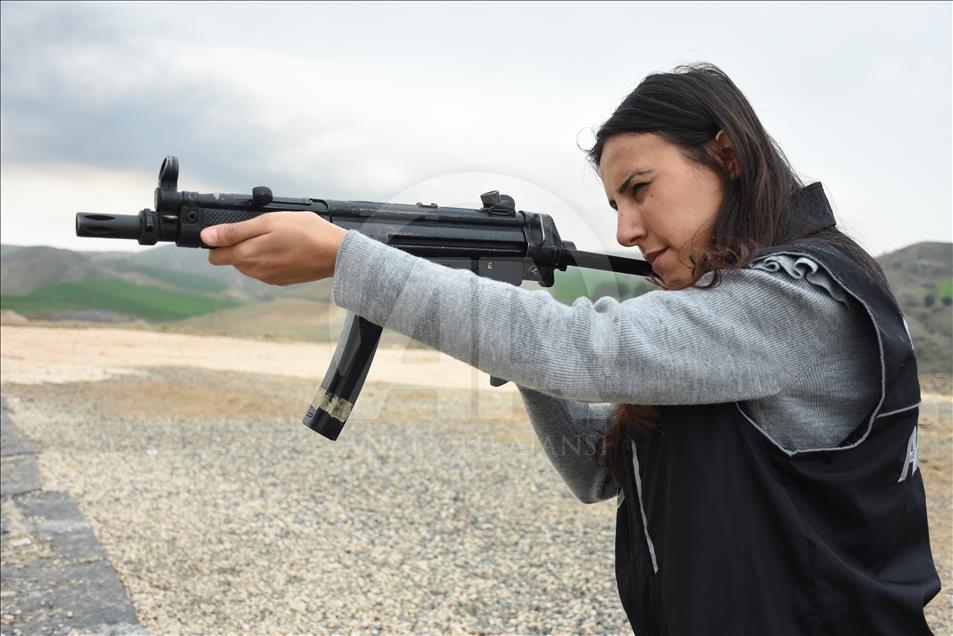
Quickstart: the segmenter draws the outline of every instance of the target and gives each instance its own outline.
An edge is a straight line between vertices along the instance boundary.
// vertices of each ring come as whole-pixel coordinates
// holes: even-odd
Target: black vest
[[[808,256],[826,269],[839,284],[865,307],[876,328],[882,362],[881,402],[839,447],[789,452],[776,445],[736,403],[661,407],[662,423],[658,431],[625,443],[625,480],[617,515],[616,570],[619,593],[633,630],[639,635],[688,635],[929,634],[922,608],[941,588],[929,546],[924,490],[916,458],[919,384],[912,345],[899,308],[889,289],[869,277],[861,266],[838,248],[806,238],[791,245],[770,248],[761,255],[782,253]],[[812,232],[833,225],[833,218],[819,182],[800,191]]]

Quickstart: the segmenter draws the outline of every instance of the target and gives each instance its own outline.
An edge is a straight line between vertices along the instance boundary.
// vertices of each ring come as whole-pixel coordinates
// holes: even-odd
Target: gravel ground
[[[102,381],[17,384],[5,369],[3,388],[18,427],[42,448],[39,461],[45,489],[68,491],[86,517],[124,585],[142,625],[154,634],[315,633],[630,633],[615,587],[613,564],[615,507],[612,501],[586,506],[572,496],[546,459],[513,391],[474,395],[466,389],[404,387],[380,382],[368,385],[339,441],[332,443],[299,424],[318,380],[164,365]],[[953,466],[953,417],[948,379],[932,379],[924,383],[920,463],[927,489],[934,556],[944,584],[953,580]],[[936,634],[953,634],[953,596],[946,589],[926,609]]]
[[[44,448],[39,461],[46,488],[68,491],[86,515],[127,590],[142,625],[152,633],[521,633],[630,633],[615,587],[613,565],[614,503],[587,506],[576,501],[561,482],[538,445],[529,445],[529,423],[469,417],[475,407],[465,390],[441,390],[441,410],[456,402],[459,418],[435,418],[435,400],[396,387],[368,386],[339,441],[332,443],[305,428],[287,410],[306,406],[314,383],[271,376],[164,367],[139,376],[101,382],[3,386],[19,427]],[[500,412],[511,406],[506,396]]]

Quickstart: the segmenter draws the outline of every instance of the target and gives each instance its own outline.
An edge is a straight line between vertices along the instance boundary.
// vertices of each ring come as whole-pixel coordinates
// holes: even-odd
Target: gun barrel
[[[108,214],[78,212],[76,216],[76,235],[82,237],[91,237],[125,239],[138,239],[140,235],[140,215]]]

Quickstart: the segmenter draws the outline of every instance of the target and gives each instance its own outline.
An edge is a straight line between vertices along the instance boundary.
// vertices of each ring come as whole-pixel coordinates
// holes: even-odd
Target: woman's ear
[[[731,178],[736,180],[740,175],[740,171],[732,142],[723,129],[719,130],[714,139],[713,145],[714,150],[725,166],[728,171]]]

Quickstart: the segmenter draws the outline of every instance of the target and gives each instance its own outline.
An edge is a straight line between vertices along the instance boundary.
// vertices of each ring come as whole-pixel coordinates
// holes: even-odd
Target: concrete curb
[[[0,509],[2,557],[2,572],[0,576],[0,632],[4,636],[27,634],[106,634],[112,636],[139,636],[147,633],[140,624],[123,586],[86,519],[66,492],[49,491],[42,488],[37,462],[39,447],[15,427],[5,399],[0,397]]]

